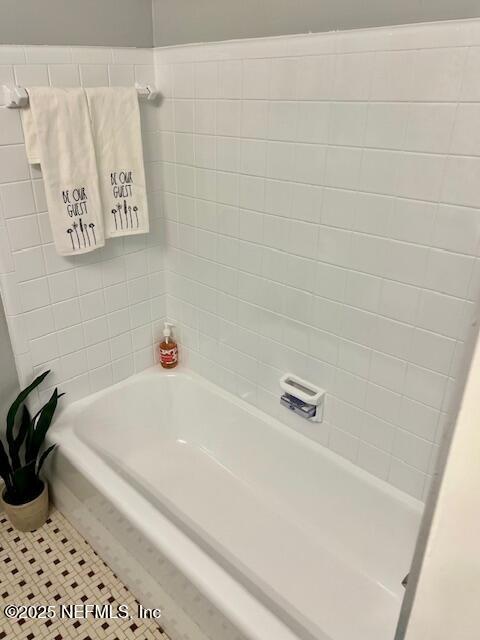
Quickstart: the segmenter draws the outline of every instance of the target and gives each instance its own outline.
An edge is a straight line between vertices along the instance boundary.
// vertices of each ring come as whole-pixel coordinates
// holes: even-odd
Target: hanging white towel
[[[21,109],[21,114],[24,134],[27,158],[30,165],[41,164],[37,133],[35,124],[31,108],[28,106]]]
[[[87,102],[83,89],[71,88],[67,89],[37,87],[28,89],[30,106],[23,114],[23,125],[29,162],[41,164],[50,221],[55,245],[58,253],[65,256],[86,253],[104,245],[102,210],[95,153]]]
[[[94,140],[101,196],[104,209],[104,229],[106,238],[147,233],[149,229],[148,207],[146,191],[138,96],[135,88],[96,88],[86,89]]]

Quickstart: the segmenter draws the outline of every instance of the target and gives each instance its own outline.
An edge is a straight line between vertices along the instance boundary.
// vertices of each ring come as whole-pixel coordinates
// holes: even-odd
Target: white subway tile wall
[[[105,248],[80,257],[59,257],[53,248],[41,173],[38,166],[28,167],[19,110],[0,109],[0,267],[2,295],[21,384],[29,382],[33,374],[51,367],[52,371],[40,394],[41,400],[50,394],[52,384],[69,393],[64,401],[72,401],[112,384],[155,363],[155,351],[166,314],[166,298],[163,255],[164,235],[161,231],[159,196],[155,191],[162,184],[154,179],[155,165],[147,161],[146,168],[149,178],[151,232],[147,235],[108,241]],[[45,47],[20,47],[0,47],[0,81],[22,85],[85,86],[132,85],[136,82],[154,84],[153,50],[132,49]],[[149,104],[141,104],[141,115],[146,140],[158,127],[159,108]]]
[[[468,21],[164,48],[155,50],[156,81],[165,96],[154,133],[149,134],[148,150],[165,220],[167,251],[167,313],[178,326],[182,359],[198,372],[420,500],[426,497],[442,435],[452,420],[452,399],[469,350],[464,348],[476,319],[475,308],[480,293],[480,104],[480,21]],[[311,426],[279,406],[279,377],[289,370],[328,390],[324,423]]]
[[[193,369],[380,478],[423,500],[434,470],[439,444],[452,419],[452,404],[465,363],[480,290],[480,118],[480,21],[470,21],[142,50],[74,47],[0,47],[0,81],[25,85],[92,86],[155,82],[164,95],[161,106],[141,106],[151,218],[150,235],[109,241],[104,249],[75,259],[58,257],[53,247],[40,170],[27,165],[18,110],[0,110],[0,285],[21,382],[50,366],[54,370],[49,384],[59,384],[71,402],[152,365],[164,317],[176,322],[182,360]],[[308,424],[279,406],[279,377],[289,370],[327,389],[324,423]]]

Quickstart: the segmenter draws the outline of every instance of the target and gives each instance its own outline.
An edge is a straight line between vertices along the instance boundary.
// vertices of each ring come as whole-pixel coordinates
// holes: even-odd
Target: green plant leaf
[[[2,442],[0,440],[0,475],[4,481],[6,486],[7,490],[11,489],[12,482],[11,477],[12,471],[10,461],[4,447]]]
[[[50,370],[48,370],[39,376],[27,387],[21,391],[10,407],[7,415],[6,436],[10,451],[11,452],[12,445],[15,448],[14,428],[16,415],[20,407],[27,398],[30,393],[38,386],[39,386],[50,372]]]
[[[31,425],[31,419],[29,411],[25,404],[23,405],[22,412],[22,416],[17,436],[10,446],[10,455],[12,468],[15,469],[21,466],[20,457],[20,449]]]
[[[37,471],[37,476],[39,476],[40,472],[47,457],[50,453],[56,446],[56,444],[53,444],[44,451],[39,460]]]
[[[17,469],[13,473],[13,484],[12,489],[7,492],[6,499],[11,504],[23,504],[32,500],[40,494],[43,484],[36,475],[35,468],[35,461],[33,461]]]
[[[34,428],[31,433],[31,436],[27,442],[26,457],[26,461],[27,463],[35,460],[44,441],[47,432],[51,424],[57,406],[58,400],[63,394],[58,394],[58,390],[56,387],[50,399],[42,409]]]
[[[44,407],[42,407],[35,415],[31,420],[26,436],[25,441],[25,460],[27,459],[27,455],[31,445],[31,439],[32,439],[35,428],[35,426],[37,419]]]
[[[17,469],[13,473],[13,478],[15,487],[15,491],[21,493],[26,493],[29,487],[35,479],[35,466],[34,462],[31,462]]]

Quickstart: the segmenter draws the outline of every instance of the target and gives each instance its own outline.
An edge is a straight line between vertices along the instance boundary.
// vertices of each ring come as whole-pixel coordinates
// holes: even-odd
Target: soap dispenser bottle
[[[178,363],[178,348],[177,343],[173,340],[171,329],[174,325],[165,321],[163,334],[164,338],[159,347],[160,363],[162,367],[168,369],[176,367]]]

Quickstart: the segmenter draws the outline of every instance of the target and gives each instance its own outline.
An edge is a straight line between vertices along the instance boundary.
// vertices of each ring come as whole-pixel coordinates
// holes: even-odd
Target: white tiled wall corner
[[[60,258],[53,247],[40,170],[27,164],[19,111],[0,109],[0,214],[2,295],[21,383],[29,381],[34,374],[51,367],[52,373],[47,380],[49,385],[58,385],[68,394],[64,401],[72,401],[120,380],[154,363],[154,346],[158,341],[166,311],[162,217],[162,194],[157,191],[162,183],[154,180],[156,166],[146,160],[150,205],[151,233],[144,236],[110,240],[104,248],[82,257]],[[25,85],[92,86],[154,82],[153,54],[151,50],[69,47],[0,47],[1,80]],[[142,124],[145,137],[158,128],[159,109],[153,105],[141,104]],[[51,390],[45,385],[40,394],[43,399]]]
[[[97,86],[155,82],[165,96],[160,107],[141,106],[152,231],[148,236],[110,241],[105,248],[82,258],[58,258],[52,243],[40,171],[27,165],[18,111],[0,110],[0,275],[2,295],[21,381],[50,366],[54,372],[49,383],[60,385],[72,401],[153,364],[162,321],[167,315],[176,322],[183,360],[199,372],[381,478],[421,499],[426,496],[441,438],[451,422],[451,396],[456,391],[480,289],[478,175],[480,171],[479,79],[480,63],[480,22],[468,21],[145,50],[75,47],[0,47],[0,83]],[[278,378],[288,369],[328,389],[325,423],[311,426],[280,408]]]
[[[480,21],[467,21],[155,49],[156,80],[165,97],[148,147],[162,195],[167,243],[167,312],[178,327],[183,359],[197,371],[415,497],[426,497],[440,440],[452,419],[451,399],[465,360],[464,346],[475,321],[480,289],[480,200],[477,186],[480,173]],[[278,378],[289,370],[328,389],[325,423],[311,426],[280,408]]]

